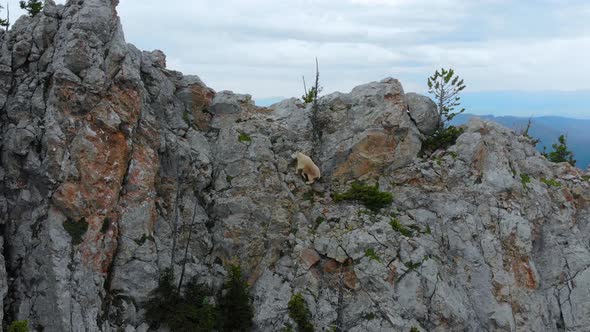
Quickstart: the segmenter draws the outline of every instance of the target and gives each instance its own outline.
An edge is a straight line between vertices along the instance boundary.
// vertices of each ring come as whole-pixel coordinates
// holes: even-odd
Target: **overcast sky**
[[[127,41],[144,50],[162,49],[167,55],[168,67],[199,76],[216,91],[225,89],[251,94],[256,98],[301,96],[302,90],[301,74],[311,81],[314,73],[314,56],[319,58],[321,79],[325,94],[336,90],[347,92],[357,85],[390,76],[400,79],[406,91],[426,92],[426,79],[436,68],[452,66],[467,84],[466,92],[507,90],[546,91],[569,91],[590,90],[590,0],[324,0],[320,1],[306,0],[120,0],[119,10]]]

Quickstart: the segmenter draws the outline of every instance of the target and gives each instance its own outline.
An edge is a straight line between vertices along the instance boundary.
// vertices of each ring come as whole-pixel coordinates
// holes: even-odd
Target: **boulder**
[[[415,93],[407,93],[405,96],[408,107],[408,111],[410,116],[416,124],[421,133],[425,135],[431,135],[438,128],[439,122],[439,116],[436,104],[428,97]]]
[[[377,177],[387,167],[395,169],[409,164],[417,155],[421,147],[419,131],[408,115],[404,92],[399,80],[387,78],[378,82],[374,82],[356,87],[349,94],[335,93],[322,97],[319,101],[319,114],[313,129],[319,132],[319,147],[317,155],[322,174],[340,181],[344,181]]]

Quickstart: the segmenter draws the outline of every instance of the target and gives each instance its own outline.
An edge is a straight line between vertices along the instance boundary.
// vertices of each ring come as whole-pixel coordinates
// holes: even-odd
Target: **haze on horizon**
[[[590,2],[583,0],[423,0],[298,0],[286,1],[246,0],[190,1],[121,0],[118,8],[127,41],[144,50],[160,49],[166,52],[168,68],[200,76],[206,84],[217,90],[229,90],[253,95],[254,99],[261,100],[276,97],[300,97],[303,92],[301,76],[305,75],[310,84],[314,74],[314,57],[319,59],[323,95],[335,91],[347,92],[357,85],[391,76],[400,79],[406,92],[413,91],[426,94],[426,78],[440,67],[452,67],[467,83],[463,103],[470,113],[483,114],[528,116],[555,115],[590,119],[590,66],[587,62],[590,48]],[[22,13],[16,0],[10,0],[12,21]]]

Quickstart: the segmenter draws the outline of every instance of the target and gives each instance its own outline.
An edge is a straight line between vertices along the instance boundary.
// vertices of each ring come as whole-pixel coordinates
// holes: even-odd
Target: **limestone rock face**
[[[178,278],[184,266],[186,275],[219,290],[224,280],[228,264],[239,263],[252,287],[255,331],[278,331],[293,325],[286,308],[293,293],[301,292],[309,306],[316,330],[330,329],[341,311],[345,331],[405,331],[415,327],[422,331],[585,331],[589,325],[590,254],[587,242],[590,218],[590,174],[565,164],[552,164],[536,152],[529,140],[495,124],[473,118],[454,146],[432,158],[418,159],[422,136],[431,132],[437,121],[432,102],[419,95],[405,94],[399,81],[390,78],[356,87],[349,93],[335,93],[319,98],[317,111],[293,97],[266,108],[255,107],[249,95],[211,89],[197,77],[166,69],[166,57],[161,51],[143,52],[125,42],[113,0],[85,0],[56,5],[50,0],[39,15],[19,19],[9,32],[0,34],[0,241],[0,314],[5,322],[26,318],[35,331],[149,331],[143,306],[163,270],[171,267]],[[334,202],[331,195],[348,189],[354,180],[365,180],[394,195],[392,205],[372,212],[356,201]],[[295,172],[295,151],[310,154],[322,171],[322,180],[309,187]]]

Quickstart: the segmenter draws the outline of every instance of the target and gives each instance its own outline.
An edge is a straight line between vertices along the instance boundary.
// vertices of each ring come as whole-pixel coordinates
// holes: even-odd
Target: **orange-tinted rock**
[[[88,224],[88,228],[84,238],[88,239],[80,245],[81,258],[84,265],[100,273],[105,274],[107,273],[116,252],[118,231],[116,215],[113,213],[108,216],[100,215],[96,215],[84,218]],[[105,221],[107,224],[105,227]]]
[[[353,268],[349,266],[345,268],[343,275],[344,279],[344,284],[347,288],[352,289],[356,289],[357,283],[357,278]]]
[[[352,151],[344,163],[338,166],[333,175],[338,178],[352,178],[357,179],[364,176],[377,175],[380,170],[385,166],[390,164],[394,157],[394,152],[398,142],[393,134],[383,131],[374,131],[352,147]]]
[[[121,122],[134,124],[137,120],[141,109],[141,100],[138,92],[132,88],[121,88],[113,86],[104,100],[98,104],[88,113],[79,120],[83,122],[72,141],[70,149],[72,161],[78,172],[77,177],[71,177],[59,187],[53,197],[54,204],[64,212],[71,219],[78,220],[83,217],[92,215],[98,211],[103,215],[116,205],[127,166],[129,155],[129,148],[126,135],[106,119],[116,116]],[[69,84],[63,84],[66,89],[62,90],[67,98],[74,88]],[[70,104],[64,103],[76,108],[76,103]]]
[[[320,261],[320,256],[314,249],[308,248],[301,251],[300,255],[301,261],[302,259],[303,266],[305,269],[309,269],[315,265]]]
[[[340,263],[335,260],[331,259],[330,259],[325,263],[324,263],[322,268],[324,273],[333,273],[337,272],[340,266]]]
[[[530,265],[528,260],[518,260],[513,262],[512,268],[514,275],[516,281],[519,286],[523,286],[530,289],[536,289],[538,286],[538,282],[536,274],[534,270]]]
[[[117,86],[113,86],[109,92],[107,99],[108,102],[112,108],[119,116],[122,122],[133,125],[137,122],[141,109],[141,98],[139,92],[133,88],[124,88]]]
[[[212,102],[215,92],[211,89],[205,86],[198,84],[194,84],[189,87],[191,92],[191,97],[190,99],[191,103],[190,107],[194,122],[195,126],[201,130],[205,131],[209,129],[211,119],[211,115],[207,111]]]
[[[98,210],[104,210],[103,213],[107,212],[114,206],[118,198],[122,181],[127,168],[128,148],[124,135],[120,132],[111,134],[90,126],[78,135],[72,144],[73,159],[78,171],[78,178],[69,180],[61,185],[53,196],[54,203],[71,219],[78,220],[82,217],[91,215]]]
[[[393,265],[391,265],[389,275],[388,273],[387,279],[386,279],[389,284],[394,285],[395,281],[397,277],[397,268]]]

